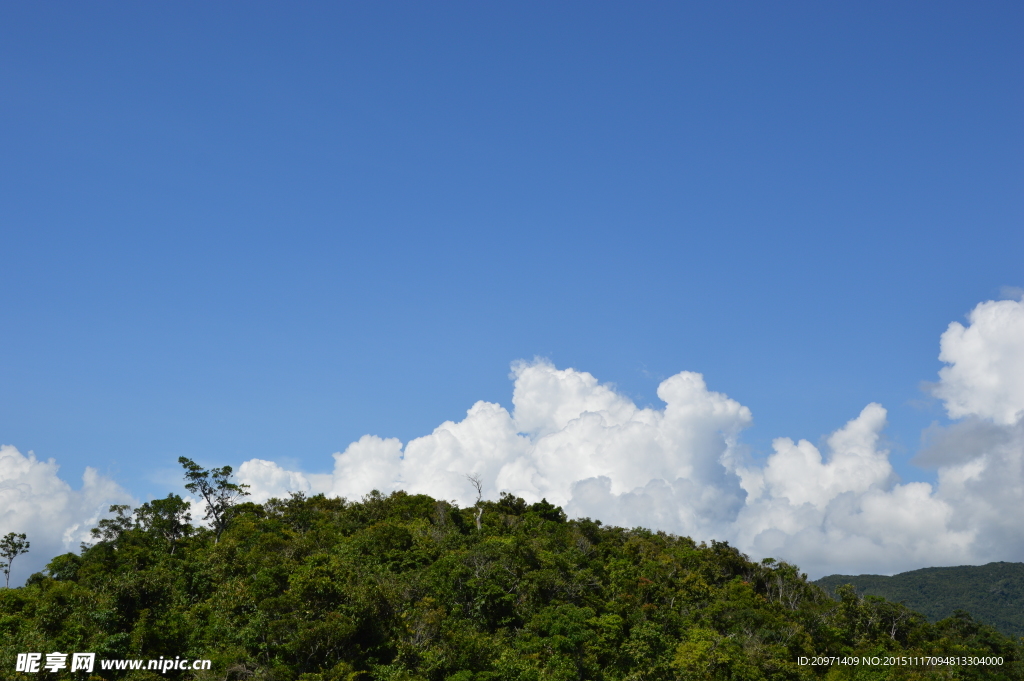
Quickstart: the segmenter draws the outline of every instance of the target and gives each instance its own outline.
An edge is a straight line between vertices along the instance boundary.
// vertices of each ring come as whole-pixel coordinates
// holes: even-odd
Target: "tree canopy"
[[[873,575],[830,575],[814,582],[832,593],[842,584],[852,584],[860,596],[872,595],[903,603],[922,614],[933,622],[951,616],[958,610],[966,610],[1009,636],[1024,637],[1024,563],[996,562],[980,566],[937,567],[920,569],[891,576]]]
[[[466,508],[422,495],[373,493],[358,502],[298,494],[260,504],[247,502],[231,505],[222,529],[192,526],[176,496],[135,509],[115,508],[114,517],[99,524],[95,545],[57,557],[22,588],[0,591],[0,669],[10,675],[17,651],[91,651],[110,658],[193,657],[214,660],[209,672],[95,671],[93,680],[172,678],[265,681],[620,681],[863,679],[1024,679],[1021,644],[962,614],[934,623],[901,605],[840,588],[836,601],[792,565],[770,560],[754,563],[726,543],[707,544],[650,530],[610,527],[589,519],[568,520],[560,508],[546,502],[531,504],[510,495]],[[824,656],[969,656],[1003,658],[1002,666],[813,666],[800,659]],[[41,675],[4,676],[20,681]]]

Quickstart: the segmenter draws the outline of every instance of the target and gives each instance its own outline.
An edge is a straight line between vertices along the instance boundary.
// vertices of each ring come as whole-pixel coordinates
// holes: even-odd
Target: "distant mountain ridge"
[[[986,565],[926,568],[890,576],[874,575],[829,575],[814,582],[834,596],[837,586],[852,584],[859,595],[874,595],[896,602],[904,602],[908,607],[921,613],[934,622],[949,616],[956,610],[965,610],[978,619],[1011,636],[1024,636],[1024,563],[994,562]]]

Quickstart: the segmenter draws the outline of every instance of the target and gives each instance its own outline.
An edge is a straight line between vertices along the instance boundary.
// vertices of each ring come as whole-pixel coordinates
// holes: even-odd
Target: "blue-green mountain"
[[[933,622],[952,616],[956,611],[966,611],[979,620],[991,625],[1005,634],[1017,637],[1024,636],[1024,563],[996,562],[981,566],[938,567],[915,570],[891,576],[873,575],[830,575],[814,582],[834,595],[840,585],[851,584],[859,596],[878,596],[894,602],[899,602],[922,614]]]

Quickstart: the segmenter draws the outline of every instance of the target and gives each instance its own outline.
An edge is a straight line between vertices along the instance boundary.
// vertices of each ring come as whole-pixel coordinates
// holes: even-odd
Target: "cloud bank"
[[[940,360],[946,364],[934,389],[955,424],[932,427],[917,462],[938,468],[938,483],[900,483],[879,440],[886,423],[886,410],[872,403],[829,437],[823,452],[806,440],[776,439],[768,459],[757,463],[745,457],[738,437],[752,419],[750,409],[708,388],[701,374],[684,371],[664,381],[657,390],[665,408],[641,408],[587,372],[557,368],[545,360],[514,363],[512,412],[495,403],[476,402],[461,421],[441,423],[433,432],[404,444],[396,439],[366,435],[334,455],[333,474],[306,475],[257,458],[241,464],[238,476],[250,485],[257,501],[298,491],[358,499],[373,488],[386,492],[402,489],[472,504],[475,493],[465,476],[478,476],[489,499],[506,490],[533,502],[542,498],[563,506],[570,515],[597,518],[609,524],[650,527],[705,540],[727,540],[755,557],[772,556],[795,562],[815,577],[837,571],[891,573],[926,566],[1024,559],[1024,527],[1017,520],[1024,497],[1024,300],[980,303],[970,314],[968,327],[954,322],[942,336]]]
[[[409,441],[366,435],[334,455],[333,472],[319,475],[289,470],[271,461],[251,459],[239,466],[238,479],[250,485],[255,502],[297,491],[358,499],[374,488],[386,492],[402,489],[471,504],[476,495],[466,476],[479,476],[487,499],[507,491],[533,502],[544,497],[576,517],[587,516],[624,527],[643,526],[707,540],[727,540],[755,558],[770,556],[794,562],[814,577],[838,571],[890,573],[932,565],[978,564],[994,560],[1024,561],[1024,525],[1017,520],[1024,503],[1024,299],[982,302],[969,314],[967,326],[953,322],[941,336],[939,381],[932,389],[954,422],[928,428],[916,464],[937,469],[937,484],[899,481],[879,438],[887,421],[884,407],[871,403],[830,436],[821,450],[806,440],[775,439],[771,455],[759,462],[746,457],[740,437],[752,420],[751,410],[725,395],[709,389],[702,375],[685,371],[663,381],[657,390],[664,408],[641,407],[584,371],[557,368],[545,360],[514,363],[512,410],[482,400],[473,405],[462,420],[442,423],[427,435]],[[77,491],[58,477],[58,464],[0,446],[0,533],[27,532],[32,550],[15,564],[15,581],[40,568],[54,555],[76,548],[112,503],[134,503],[125,489],[88,467]]]

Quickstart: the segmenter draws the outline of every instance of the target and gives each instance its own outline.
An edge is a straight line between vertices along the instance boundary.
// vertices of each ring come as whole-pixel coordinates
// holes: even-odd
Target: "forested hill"
[[[837,602],[788,563],[753,563],[725,543],[698,544],[689,539],[644,530],[607,527],[590,520],[567,520],[560,508],[507,496],[466,509],[425,496],[399,492],[386,496],[374,493],[356,503],[321,496],[221,506],[215,529],[192,528],[178,497],[150,502],[133,511],[122,506],[96,530],[96,543],[81,553],[59,556],[21,588],[0,590],[0,676],[6,681],[53,678],[214,681],[623,681],[859,679],[1024,679],[1021,644],[963,615],[932,624],[906,607],[841,589]],[[214,667],[208,672],[98,671],[93,676],[14,672],[16,654],[29,651],[89,651],[101,658],[210,658]],[[918,661],[899,666],[812,666],[799,659],[826,656],[877,656],[998,658],[1002,666],[928,666]]]
[[[944,567],[920,569],[891,576],[869,575],[830,575],[814,582],[832,593],[839,585],[852,584],[860,595],[873,595],[883,597],[891,601],[902,602],[924,615],[933,622],[952,615],[956,610],[964,610],[1008,635],[1024,637],[1024,563],[996,562],[981,566]]]

